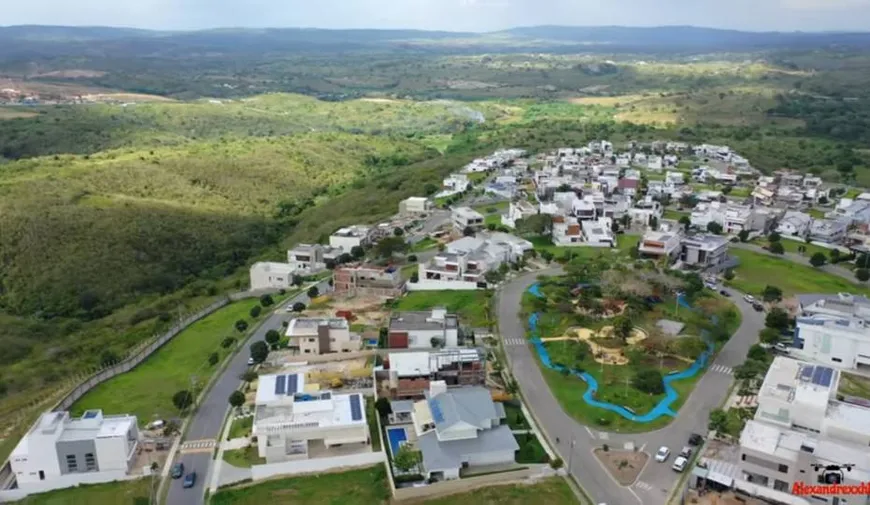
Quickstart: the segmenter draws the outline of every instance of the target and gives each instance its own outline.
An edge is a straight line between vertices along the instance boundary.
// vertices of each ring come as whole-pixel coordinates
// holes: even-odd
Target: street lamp
[[[570,477],[572,464],[574,450],[576,439],[572,438],[569,451],[568,473]]]

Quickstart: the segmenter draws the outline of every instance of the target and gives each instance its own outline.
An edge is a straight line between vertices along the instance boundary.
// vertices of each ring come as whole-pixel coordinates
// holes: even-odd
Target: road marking
[[[595,438],[595,436],[593,432],[592,432],[588,426],[584,426],[584,427],[588,433],[591,438]]]
[[[517,338],[508,338],[504,339],[504,345],[507,346],[524,346],[528,343],[525,339]]]
[[[733,371],[732,368],[723,365],[715,364],[711,367],[711,370],[715,372],[720,373],[727,375],[732,375]]]
[[[644,452],[644,450],[647,444],[645,443],[640,447],[639,452]]]
[[[599,432],[599,438],[602,440],[609,440],[609,433],[605,432]]]
[[[215,439],[205,439],[199,440],[189,441],[182,443],[179,449],[182,453],[207,452],[212,452],[216,444]]]
[[[633,489],[629,487],[628,490],[642,505],[644,502],[637,494]]]
[[[639,489],[646,491],[651,491],[654,489],[653,486],[642,481],[638,481],[633,485]]]

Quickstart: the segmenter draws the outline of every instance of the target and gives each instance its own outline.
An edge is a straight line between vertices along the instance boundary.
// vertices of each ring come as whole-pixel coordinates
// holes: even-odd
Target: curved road
[[[306,293],[310,285],[303,292],[289,299],[276,308],[248,339],[240,344],[241,348],[216,380],[197,410],[184,437],[183,441],[202,441],[207,440],[219,443],[224,420],[227,414],[229,395],[241,385],[240,375],[248,369],[248,344],[265,339],[265,334],[269,329],[282,328],[282,322],[290,319],[294,316],[286,312],[285,308],[297,302],[308,304],[310,300]],[[204,492],[210,483],[210,473],[213,461],[214,445],[200,452],[179,454],[175,461],[184,463],[185,473],[195,470],[197,477],[194,488],[186,489],[182,488],[182,479],[170,480],[166,505],[201,505],[204,500]],[[326,280],[315,285],[322,294],[328,292],[331,288]]]
[[[709,366],[689,397],[678,412],[678,417],[666,427],[654,432],[635,434],[606,433],[581,424],[564,412],[545,381],[531,346],[526,344],[504,346],[511,370],[519,385],[528,408],[533,412],[538,424],[567,466],[570,462],[570,473],[585,490],[595,504],[605,503],[609,505],[664,504],[679,475],[670,469],[673,457],[666,464],[656,463],[651,459],[633,486],[620,486],[601,465],[591,451],[605,443],[615,448],[629,441],[653,454],[662,444],[677,452],[686,444],[691,433],[706,433],[709,412],[723,402],[732,383],[732,375],[714,370],[729,370],[743,362],[750,346],[757,341],[758,332],[764,327],[764,315],[753,310],[751,306],[743,301],[740,293],[730,290],[733,301],[742,314],[741,326]],[[526,323],[519,315],[522,295],[542,275],[559,275],[562,269],[554,268],[520,276],[503,286],[498,297],[498,319],[502,341],[526,340]],[[578,390],[577,401],[581,401],[582,391]],[[554,444],[557,437],[561,443]]]

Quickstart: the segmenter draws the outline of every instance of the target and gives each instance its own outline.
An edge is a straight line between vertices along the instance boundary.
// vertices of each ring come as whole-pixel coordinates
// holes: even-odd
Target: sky
[[[689,25],[757,31],[870,31],[870,0],[74,0],[5,1],[0,13],[0,25],[35,24],[61,25],[114,26],[179,30],[227,27],[397,28],[460,31],[495,31],[512,27],[555,24],[582,26],[618,25],[637,26]]]

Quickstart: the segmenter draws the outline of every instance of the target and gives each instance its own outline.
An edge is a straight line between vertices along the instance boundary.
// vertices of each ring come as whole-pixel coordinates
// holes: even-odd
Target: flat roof
[[[288,275],[294,271],[293,267],[288,263],[272,262],[257,262],[252,265],[251,270],[260,270],[266,272],[272,272],[278,274],[286,274]]]
[[[304,392],[306,384],[305,375],[301,373],[293,373],[291,374],[276,374],[262,375],[259,377],[255,402],[258,405],[281,401],[286,401],[296,393]]]
[[[329,392],[325,392],[318,395],[310,395],[314,399],[294,402],[290,405],[271,406],[267,405],[258,405],[255,414],[255,426],[282,425],[292,427],[292,425],[318,427],[326,427],[349,426],[367,424],[365,413],[365,398],[360,393],[346,394],[336,394]],[[325,395],[330,395],[324,399],[319,399]]]
[[[311,334],[312,330],[316,334],[317,328],[322,325],[326,325],[332,329],[345,329],[349,328],[347,320],[343,318],[294,318],[288,325],[285,336],[298,336],[297,334],[301,333],[306,335]]]
[[[407,330],[411,331],[418,330],[426,330],[453,329],[458,327],[458,317],[454,314],[444,314],[443,319],[433,318],[433,311],[408,311],[395,313],[390,317],[389,328],[392,331],[396,330],[398,331]]]

